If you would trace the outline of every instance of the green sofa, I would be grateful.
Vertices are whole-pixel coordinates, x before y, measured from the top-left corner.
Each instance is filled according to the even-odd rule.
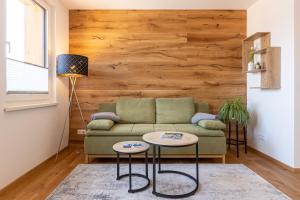
[[[115,155],[112,149],[113,144],[121,141],[132,140],[142,140],[142,135],[149,132],[158,131],[180,131],[194,134],[199,137],[199,157],[222,158],[223,163],[225,162],[226,146],[226,140],[224,132],[220,130],[209,130],[193,124],[191,124],[191,117],[197,112],[209,113],[209,107],[207,103],[194,103],[192,98],[144,98],[128,98],[122,97],[115,103],[103,103],[99,105],[99,112],[114,112],[120,116],[120,122],[115,124],[110,130],[88,130],[84,140],[84,147],[87,163],[91,157],[114,157]],[[190,147],[186,147],[182,148],[162,148],[162,157],[177,157],[181,158],[194,157],[194,148]],[[150,156],[152,151],[150,150]]]

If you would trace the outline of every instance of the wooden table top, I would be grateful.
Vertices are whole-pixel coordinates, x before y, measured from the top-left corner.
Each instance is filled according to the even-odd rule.
[[[124,142],[119,142],[113,145],[113,150],[120,153],[131,154],[141,153],[147,151],[149,148],[149,144],[146,143],[142,141],[122,141]],[[131,148],[124,148],[126,147],[122,146],[126,144],[131,144],[129,145],[138,144],[142,144],[142,146],[131,146]]]
[[[148,143],[162,146],[176,147],[176,146],[180,147],[181,146],[189,146],[197,143],[198,141],[198,137],[192,134],[183,132],[173,131],[161,131],[159,132],[151,132],[143,135],[143,140]],[[162,136],[166,133],[178,133],[182,134],[182,135],[181,139],[163,138]]]

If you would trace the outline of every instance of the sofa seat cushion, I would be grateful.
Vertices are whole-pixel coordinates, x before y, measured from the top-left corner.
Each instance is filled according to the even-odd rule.
[[[133,127],[134,124],[116,124],[109,130],[88,130],[87,132],[87,136],[126,136],[131,134]]]
[[[174,126],[176,129],[178,131],[190,133],[197,135],[199,137],[209,136],[212,137],[222,137],[224,136],[224,132],[220,130],[209,130],[193,124],[174,124]]]
[[[209,130],[196,125],[190,124],[116,124],[109,130],[88,130],[87,132],[87,136],[139,136],[149,132],[158,131],[178,131],[190,133],[197,135],[199,137],[223,137],[225,136],[223,131],[219,130]]]
[[[154,124],[154,130],[157,131],[176,131],[176,126],[175,128],[174,124]]]
[[[109,131],[101,130],[88,130],[87,135],[90,136],[140,136],[146,133],[155,131],[154,126],[154,124],[115,124]]]
[[[188,98],[157,98],[156,101],[156,123],[159,124],[167,124],[186,123],[190,123],[191,119],[195,112],[195,105],[192,98],[190,97],[186,97]]]
[[[131,135],[142,135],[146,133],[153,132],[154,132],[155,128],[154,130],[154,124],[134,124],[132,130]]]
[[[117,101],[116,108],[116,112],[117,114],[120,118],[120,122],[123,123],[136,123],[151,124],[155,123],[155,100],[152,98],[134,98],[122,97]]]

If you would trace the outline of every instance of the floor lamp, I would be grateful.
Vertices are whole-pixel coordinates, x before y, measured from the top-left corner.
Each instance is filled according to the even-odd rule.
[[[60,140],[56,155],[56,160],[57,160],[60,148],[63,140],[64,134],[65,129],[68,117],[70,113],[70,109],[72,104],[73,96],[75,96],[76,101],[84,127],[86,126],[86,125],[79,102],[76,92],[75,87],[77,79],[81,77],[88,76],[88,58],[84,56],[69,54],[62,54],[57,57],[57,74],[60,76],[68,77],[70,81],[71,85],[71,91],[69,101],[68,108],[65,119],[63,129],[61,133]]]

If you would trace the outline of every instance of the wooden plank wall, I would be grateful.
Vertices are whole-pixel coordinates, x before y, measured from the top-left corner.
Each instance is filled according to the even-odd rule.
[[[132,10],[115,11],[92,10],[70,10],[70,53],[79,54],[89,57],[89,77],[78,80],[77,91],[84,113],[84,117],[88,120],[91,113],[96,112],[99,102],[109,102],[114,101],[120,96],[147,97],[168,97],[193,96],[196,101],[208,101],[214,114],[223,102],[236,96],[246,96],[246,78],[242,71],[242,41],[246,36],[246,11],[204,10],[177,10],[173,11],[159,10],[136,11]],[[73,105],[70,120],[70,141],[81,141],[83,137],[76,135],[76,130],[82,126],[78,109]]]

